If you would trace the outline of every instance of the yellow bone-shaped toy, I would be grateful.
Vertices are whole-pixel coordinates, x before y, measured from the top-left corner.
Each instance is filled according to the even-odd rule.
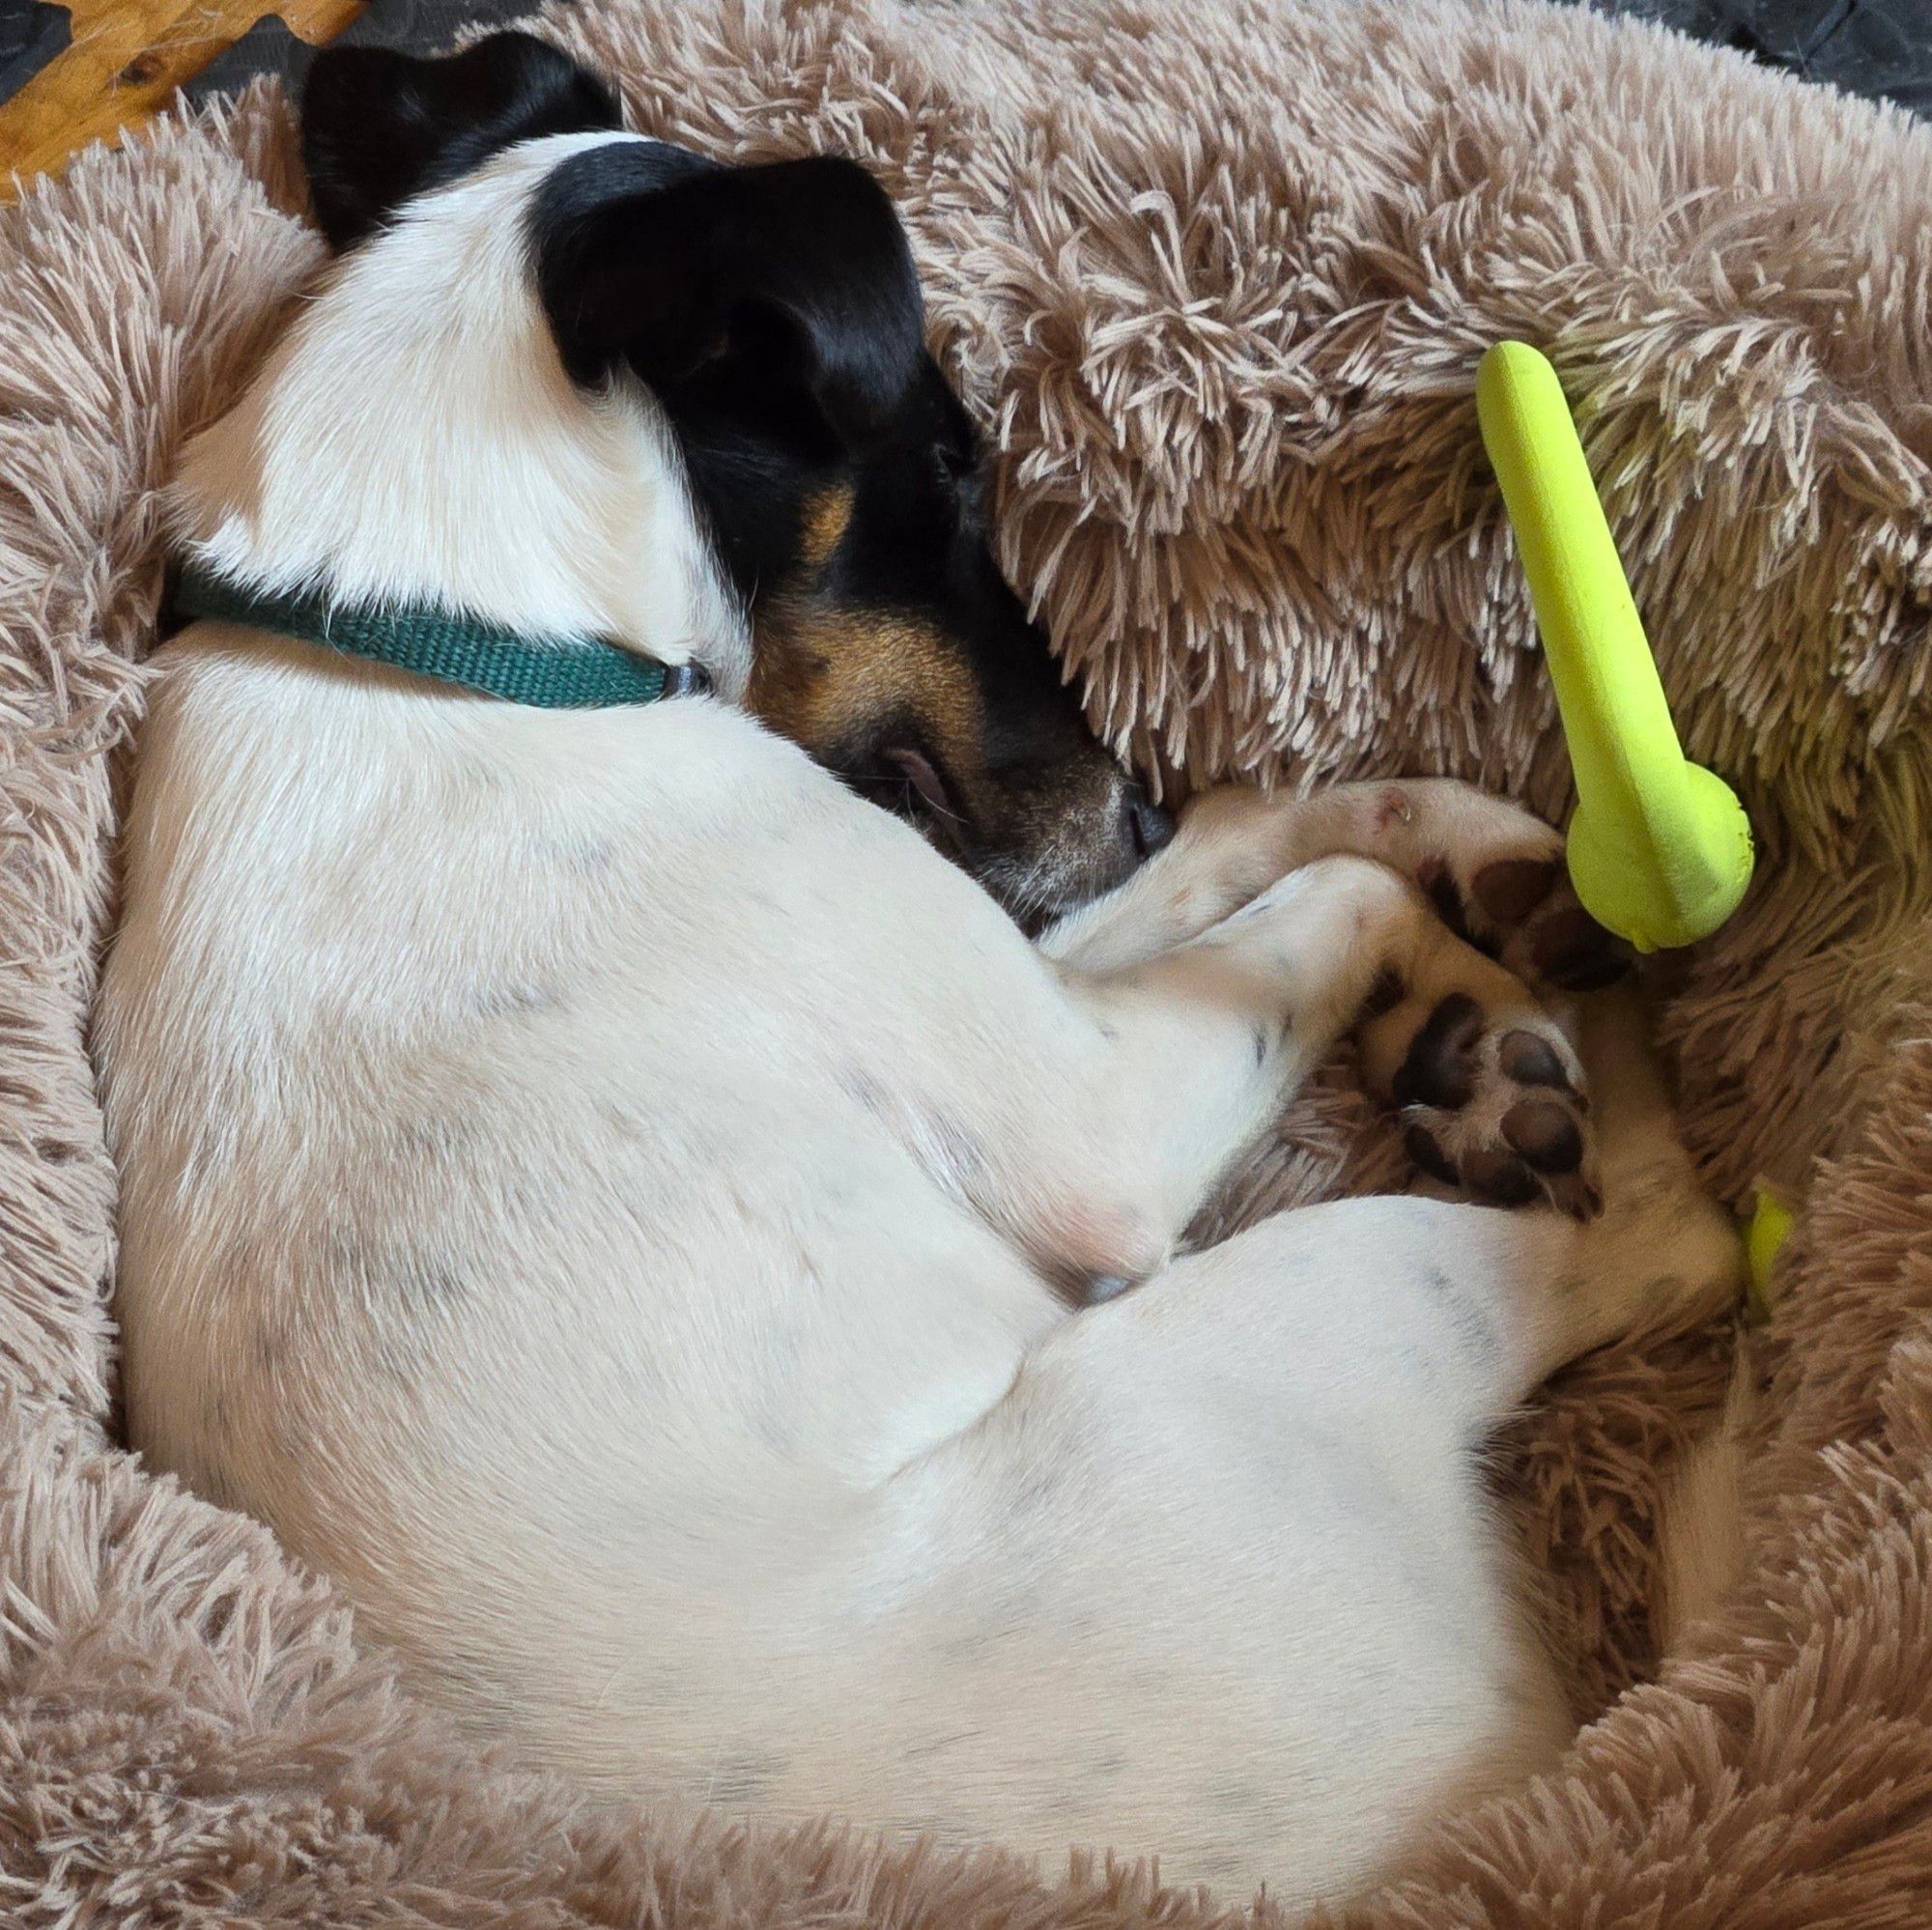
[[[1657,669],[1559,381],[1548,359],[1526,344],[1506,341],[1489,349],[1478,369],[1479,421],[1519,547],[1558,701],[1578,796],[1566,842],[1570,877],[1582,904],[1599,922],[1644,951],[1689,944],[1715,931],[1738,908],[1753,870],[1752,837],[1744,808],[1720,778],[1684,758]],[[1790,1208],[1761,1187],[1747,1241],[1753,1308],[1761,1318],[1771,1306],[1773,1263],[1793,1224]]]
[[[1720,778],[1684,758],[1654,661],[1558,379],[1547,358],[1526,344],[1504,341],[1485,354],[1477,377],[1479,421],[1521,555],[1570,751],[1578,800],[1566,836],[1570,876],[1582,904],[1598,921],[1643,951],[1689,944],[1716,930],[1739,905],[1752,874],[1752,839],[1743,806]]]

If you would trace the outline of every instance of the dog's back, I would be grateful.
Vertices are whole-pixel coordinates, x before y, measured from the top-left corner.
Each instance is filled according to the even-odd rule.
[[[527,1741],[579,1754],[605,1697],[612,1774],[638,1778],[639,1721],[685,1774],[699,1774],[749,1671],[810,1655],[809,1676],[833,1662],[824,1631],[861,1604],[847,1541],[886,1475],[990,1406],[1057,1306],[1047,1289],[838,1083],[880,1043],[838,1034],[786,983],[868,967],[861,932],[931,943],[913,905],[934,877],[894,878],[894,845],[923,846],[739,717],[711,705],[539,720],[506,706],[425,698],[388,675],[301,663],[314,649],[204,627],[177,644],[158,684],[129,831],[128,911],[102,996],[110,1127],[127,1184],[121,1291],[129,1431],[151,1460],[275,1523],[294,1548],[345,1578],[375,1628],[498,1715],[520,1703]],[[671,1741],[686,1709],[696,1740]]]

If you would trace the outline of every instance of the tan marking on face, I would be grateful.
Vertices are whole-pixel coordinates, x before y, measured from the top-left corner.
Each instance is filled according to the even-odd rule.
[[[798,564],[801,573],[816,574],[831,561],[850,525],[854,505],[854,489],[849,483],[840,483],[817,493],[808,499],[801,514]]]
[[[800,520],[799,556],[754,610],[753,664],[745,697],[750,712],[839,776],[867,778],[882,769],[889,750],[921,750],[939,766],[961,821],[941,826],[940,847],[966,854],[969,868],[1012,908],[1029,916],[1073,902],[1122,876],[1121,773],[1096,741],[1063,756],[989,769],[980,680],[964,646],[934,620],[912,612],[850,605],[826,590],[824,566],[842,541],[852,513],[851,491],[842,485],[809,499]]]
[[[983,769],[983,726],[979,694],[970,668],[938,629],[905,613],[854,610],[813,598],[775,598],[758,622],[753,668],[747,694],[748,706],[761,722],[833,764],[842,748],[862,738],[867,725],[892,715],[909,718],[955,783],[970,788]]]

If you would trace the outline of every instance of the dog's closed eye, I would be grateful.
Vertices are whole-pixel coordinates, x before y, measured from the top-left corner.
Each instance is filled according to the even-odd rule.
[[[901,777],[929,809],[942,819],[959,822],[961,815],[943,778],[929,758],[920,751],[910,748],[891,748],[882,752],[882,760]]]

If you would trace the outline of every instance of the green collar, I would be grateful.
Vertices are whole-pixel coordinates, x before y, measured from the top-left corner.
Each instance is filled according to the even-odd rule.
[[[184,564],[172,585],[168,607],[179,622],[206,619],[245,625],[318,644],[519,703],[543,708],[584,708],[649,703],[709,689],[707,675],[697,666],[666,666],[601,639],[575,637],[540,639],[425,604],[393,607],[333,603],[326,594],[277,593],[248,588],[193,564]]]

